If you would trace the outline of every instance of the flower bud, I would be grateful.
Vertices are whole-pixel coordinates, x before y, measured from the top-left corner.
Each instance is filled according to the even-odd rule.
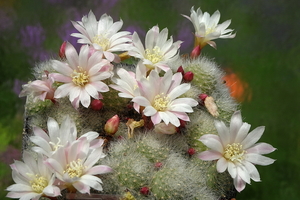
[[[156,124],[154,130],[156,133],[163,134],[173,134],[177,132],[178,128],[172,124],[170,122],[167,126],[163,121],[162,123]]]
[[[148,187],[143,187],[140,189],[140,193],[144,195],[148,195],[150,191]]]
[[[97,111],[102,109],[103,105],[102,101],[97,99],[94,99],[93,101],[92,99],[91,106],[92,109]]]
[[[185,82],[191,82],[193,80],[194,74],[193,72],[189,71],[185,73],[184,74],[183,78]]]
[[[66,58],[65,51],[67,42],[65,41],[64,41],[61,46],[59,50],[59,56],[61,59],[65,59]]]
[[[197,151],[193,148],[189,148],[187,152],[190,156],[194,155],[196,152]]]
[[[209,96],[207,94],[203,93],[198,96],[200,100],[200,102],[199,103],[204,106],[204,103],[205,99]]]
[[[192,51],[190,55],[191,58],[197,58],[201,53],[201,49],[200,45],[197,45]]]
[[[114,135],[118,130],[118,125],[119,127],[120,120],[118,116],[119,115],[116,115],[114,116],[107,121],[104,127],[105,132],[110,135]]]
[[[182,66],[180,66],[177,70],[177,72],[180,72],[183,76],[184,74],[184,70]]]

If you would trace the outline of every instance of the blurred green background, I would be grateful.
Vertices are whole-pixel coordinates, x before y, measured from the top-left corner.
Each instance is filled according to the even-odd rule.
[[[60,45],[65,39],[75,45],[76,39],[70,37],[70,33],[77,32],[73,27],[70,21],[79,20],[91,10],[95,13],[98,19],[104,12],[110,15],[116,20],[122,19],[124,23],[122,30],[137,31],[141,37],[154,25],[159,25],[160,29],[167,27],[175,40],[184,40],[181,51],[185,53],[191,51],[193,40],[193,28],[191,23],[179,14],[190,15],[190,8],[194,6],[212,14],[216,10],[221,11],[221,22],[232,18],[232,23],[229,28],[235,29],[237,35],[235,39],[216,40],[218,50],[208,47],[203,49],[203,54],[215,59],[224,69],[230,68],[232,72],[238,75],[249,86],[247,94],[249,98],[242,102],[242,114],[245,121],[251,124],[253,128],[263,125],[267,128],[261,140],[274,146],[279,149],[268,156],[278,160],[273,165],[265,167],[258,166],[262,181],[258,183],[254,182],[237,196],[237,200],[278,199],[286,199],[295,200],[300,198],[299,182],[300,178],[300,130],[299,115],[300,58],[299,54],[300,46],[299,38],[300,32],[300,14],[298,10],[299,0],[278,0],[274,1],[266,0],[167,0],[34,0],[0,0],[0,125],[0,190],[0,199],[5,199],[6,192],[3,190],[12,183],[10,170],[8,166],[15,159],[20,159],[20,155],[23,121],[23,115],[25,99],[18,97],[22,85],[32,78],[31,69],[36,62],[43,61],[57,56]]]

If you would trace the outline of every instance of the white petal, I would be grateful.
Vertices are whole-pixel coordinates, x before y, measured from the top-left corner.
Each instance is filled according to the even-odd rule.
[[[228,165],[228,161],[223,157],[222,157],[217,161],[217,164],[216,168],[217,166],[217,171],[220,173],[222,173],[227,169]]]
[[[243,163],[247,170],[249,174],[251,179],[257,182],[261,181],[260,180],[260,176],[257,169],[252,163],[246,161]]]
[[[234,163],[230,162],[228,162],[228,171],[232,178],[236,178],[237,174],[237,167]]]
[[[237,176],[234,180],[234,185],[237,191],[240,192],[244,189],[246,185],[245,181],[242,180],[241,177]]]
[[[209,134],[204,134],[206,135],[201,136],[199,140],[200,141],[209,148],[213,150],[218,151],[218,152],[223,153],[224,149],[223,150],[223,145],[221,143],[220,139],[217,135]]]
[[[245,159],[246,160],[254,164],[266,166],[267,165],[269,165],[275,162],[275,160],[261,155],[252,153],[248,153],[250,154],[246,154]]]
[[[254,129],[254,130],[250,132],[247,136],[241,143],[242,144],[244,149],[247,149],[255,144],[261,137],[265,129],[265,127],[263,126],[261,126]]]
[[[241,143],[246,137],[250,129],[251,125],[247,123],[243,123],[237,134],[235,141],[237,143]]]
[[[225,146],[228,144],[229,144],[230,137],[229,134],[229,130],[226,126],[223,121],[221,121],[215,120],[214,123],[217,130],[219,136],[224,147]]]
[[[242,121],[241,113],[240,111],[236,111],[232,116],[231,118],[230,125],[230,141],[228,142],[233,143],[234,143],[238,132],[241,127],[243,122]]]

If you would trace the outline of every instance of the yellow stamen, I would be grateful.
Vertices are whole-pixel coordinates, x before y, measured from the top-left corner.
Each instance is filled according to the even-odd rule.
[[[67,166],[65,171],[63,172],[68,174],[70,178],[74,178],[75,177],[77,178],[82,176],[85,168],[85,166],[83,166],[82,161],[79,159],[76,160],[71,162],[67,165]]]
[[[169,97],[165,96],[164,96],[163,92],[161,95],[156,95],[154,99],[153,106],[157,111],[163,111],[167,110],[169,103],[170,102]]]
[[[163,56],[161,52],[160,47],[156,46],[152,49],[146,49],[145,51],[146,55],[145,53],[145,58],[149,60],[154,64],[155,64],[163,60]]]
[[[242,145],[239,143],[235,143],[231,144],[228,144],[225,149],[224,153],[224,157],[228,160],[233,162],[237,162],[241,163],[244,158],[244,154],[247,152],[244,150],[243,151]]]
[[[33,177],[35,177],[34,179],[30,181],[31,187],[33,191],[40,194],[41,193],[43,193],[44,187],[45,189],[48,185],[48,180],[44,177],[37,174]]]
[[[83,68],[78,66],[79,71],[75,70],[73,71],[72,80],[75,85],[79,86],[83,86],[89,82],[89,76],[86,71],[83,70]]]
[[[105,35],[99,34],[101,35],[97,35],[93,37],[92,42],[97,44],[102,47],[103,51],[106,51],[109,47],[109,40]]]

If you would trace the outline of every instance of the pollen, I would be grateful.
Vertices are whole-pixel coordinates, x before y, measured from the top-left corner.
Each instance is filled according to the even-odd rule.
[[[156,46],[152,49],[146,49],[145,52],[146,53],[145,58],[149,60],[154,64],[155,64],[163,60],[163,56],[161,52],[160,47]]]
[[[95,36],[94,36],[92,40],[92,42],[97,44],[102,47],[103,51],[105,51],[109,48],[110,42],[109,44],[109,39],[104,35],[100,34]]]
[[[44,177],[36,174],[34,177],[34,179],[30,181],[31,186],[32,190],[36,193],[43,193],[44,187],[45,189],[48,185],[48,180]]]
[[[70,178],[77,178],[82,176],[84,171],[85,167],[82,163],[81,159],[77,159],[77,160],[70,162],[67,166],[65,171],[63,172],[68,174]]]
[[[247,151],[243,150],[242,145],[239,143],[234,143],[232,144],[228,144],[225,149],[224,153],[224,157],[228,160],[236,163],[237,162],[241,163],[243,159],[244,161],[244,155],[246,152]]]
[[[75,70],[73,71],[72,78],[73,83],[78,86],[82,86],[81,87],[85,85],[89,82],[89,76],[85,70],[83,70],[83,68],[78,66],[79,71]]]
[[[169,97],[165,96],[163,93],[159,95],[156,95],[154,99],[153,106],[157,111],[166,111],[169,105],[170,99],[169,101]]]

